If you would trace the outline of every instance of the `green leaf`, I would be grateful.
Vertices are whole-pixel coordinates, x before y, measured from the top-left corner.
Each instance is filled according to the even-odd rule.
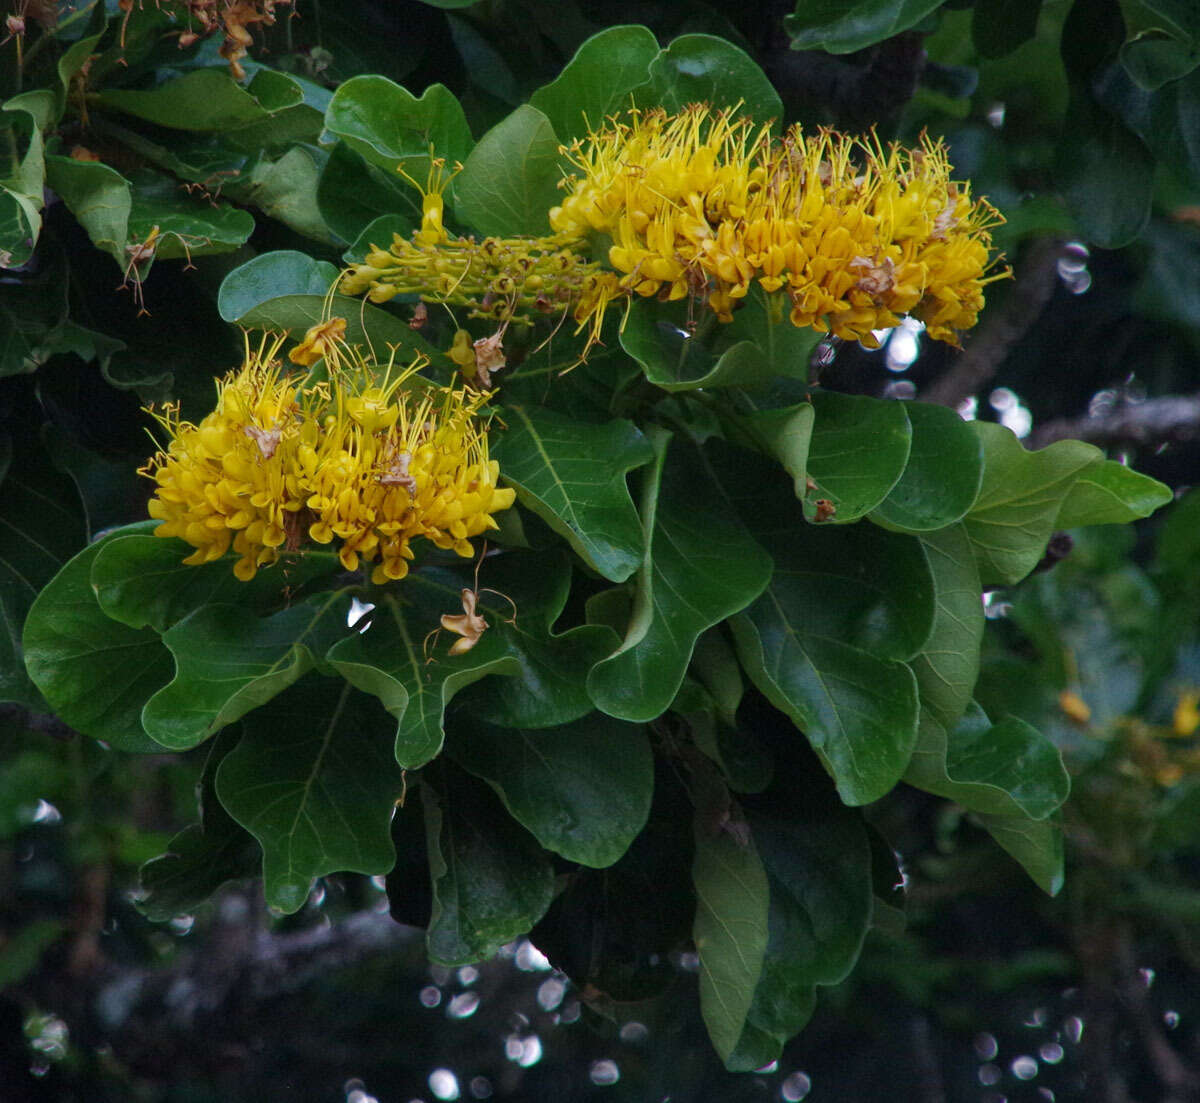
[[[140,717],[145,702],[170,679],[172,665],[169,653],[153,629],[131,629],[110,619],[102,612],[90,583],[91,567],[106,541],[90,545],[70,560],[39,594],[26,619],[23,644],[29,676],[58,716],[69,726],[124,751],[147,752],[162,749],[143,730]]]
[[[304,104],[304,92],[298,81],[282,73],[261,68],[246,88],[232,78],[226,67],[194,70],[144,91],[112,88],[103,89],[95,96],[98,104],[167,128],[203,132],[219,132],[225,140],[249,148],[300,140],[315,140],[320,130],[321,113]]]
[[[1069,793],[1070,780],[1057,747],[1033,727],[1021,720],[1010,716],[993,725],[978,704],[972,703],[966,714],[949,730],[929,713],[923,714],[918,744],[904,779],[911,785],[957,802],[969,810],[1014,819],[1044,820],[1059,808]]]
[[[331,230],[347,241],[355,241],[369,224],[383,216],[394,216],[404,219],[406,237],[420,222],[422,213],[420,195],[392,171],[388,172],[367,162],[344,143],[337,143],[328,157],[317,184],[316,199],[321,217]]]
[[[731,510],[720,509],[721,489],[703,470],[693,448],[660,435],[654,439],[658,462],[643,471],[642,512],[646,529],[646,554],[639,573],[633,616],[620,649],[592,669],[587,680],[589,695],[603,711],[626,720],[648,722],[665,711],[679,689],[699,634],[750,604],[763,590],[771,576],[772,562]],[[710,503],[710,510],[696,511],[696,500]]]
[[[1029,574],[1042,556],[1064,502],[1080,475],[1103,457],[1096,447],[1077,441],[1060,441],[1038,451],[1027,451],[1011,431],[998,425],[976,421],[970,423],[984,445],[984,474],[979,496],[963,522],[978,560],[982,586],[1013,585]]]
[[[268,905],[288,915],[303,906],[314,878],[340,870],[379,876],[389,871],[396,859],[389,828],[394,803],[404,790],[403,774],[390,752],[390,720],[376,702],[339,680],[312,675],[245,720],[241,742],[222,761],[216,774],[216,793],[229,814],[257,839],[263,850],[264,888]]]
[[[327,157],[322,150],[297,145],[275,160],[263,159],[254,165],[245,184],[233,189],[225,189],[231,198],[252,204],[265,214],[307,237],[324,244],[334,244],[335,235],[323,217],[317,196],[318,186]]]
[[[548,213],[561,197],[557,184],[561,177],[558,161],[558,140],[547,118],[533,106],[522,105],[486,133],[468,156],[462,172],[455,180],[455,213],[481,234],[498,236],[543,235],[550,233]]]
[[[811,520],[816,514],[815,500],[828,499],[835,511],[828,519],[835,523],[846,523],[857,520],[879,506],[902,478],[910,453],[913,432],[904,403],[823,391],[812,394],[815,418],[807,464],[808,475],[817,486],[804,500],[805,514]]]
[[[189,195],[174,180],[154,172],[143,170],[131,175],[132,205],[128,220],[127,232],[131,243],[148,241],[157,226],[158,235],[154,242],[154,259],[179,259],[231,251],[246,242],[256,226],[251,214],[227,203]]]
[[[193,549],[182,541],[145,534],[146,522],[110,534],[92,567],[91,582],[102,610],[111,618],[133,628],[152,627],[161,634],[201,605],[238,604],[245,610],[256,613],[272,612],[282,607],[309,583],[343,571],[335,556],[311,553],[284,553],[277,567],[260,569],[248,583],[237,579],[231,570],[236,556],[200,565],[185,565],[182,561]]]
[[[318,261],[303,253],[291,250],[279,250],[254,257],[231,271],[223,280],[219,291],[217,304],[220,315],[226,322],[236,322],[264,303],[281,296],[324,296],[338,276],[338,268],[325,261]]]
[[[741,415],[738,421],[729,427],[730,439],[777,459],[786,472],[792,476],[795,496],[802,500],[808,492],[807,464],[816,412],[810,403],[801,403],[793,406],[759,411]]]
[[[991,835],[1012,857],[1018,861],[1038,886],[1049,895],[1054,896],[1061,890],[1064,879],[1064,854],[1062,829],[1056,820],[1031,820],[1026,817],[1007,817],[981,814],[977,818]]]
[[[608,116],[620,112],[629,105],[631,91],[647,80],[649,66],[659,55],[659,46],[653,33],[645,26],[617,26],[607,28],[587,39],[555,80],[531,94],[529,103],[547,117],[557,135],[566,143],[572,138],[585,136],[590,128],[600,127]]]
[[[1200,53],[1193,29],[1185,32],[1154,27],[1144,30],[1123,43],[1119,55],[1121,63],[1132,79],[1139,87],[1151,92],[1188,74],[1200,64]]]
[[[548,856],[525,830],[513,821],[490,790],[468,774],[445,764],[443,760],[421,787],[434,904],[426,937],[430,960],[443,965],[463,965],[492,956],[501,946],[528,932],[548,909],[555,892],[554,873]]]
[[[67,319],[66,265],[51,253],[51,260],[41,271],[17,274],[7,282],[0,300],[0,377],[33,372],[56,351],[57,338],[70,323]]]
[[[695,835],[695,855],[692,869],[697,905],[692,935],[700,958],[700,1000],[702,1016],[715,1049],[723,1061],[729,1062],[742,1035],[761,974],[768,943],[769,882],[753,841],[741,841],[723,830],[714,835],[697,816]]]
[[[853,806],[872,802],[891,790],[904,773],[916,738],[918,709],[917,690],[913,673],[903,662],[885,660],[838,640],[805,633],[804,620],[809,608],[790,593],[787,580],[773,580],[765,594],[746,611],[730,620],[741,661],[751,678],[768,699],[802,729],[836,782],[842,799]]]
[[[1094,88],[1102,103],[1121,118],[1128,127],[1140,138],[1156,157],[1182,179],[1193,179],[1200,170],[1200,143],[1196,122],[1200,104],[1200,68],[1151,92],[1137,86],[1122,66],[1111,66]],[[1171,279],[1179,278],[1173,271]]]
[[[613,582],[625,581],[641,564],[644,542],[640,522],[626,484],[626,472],[652,460],[653,452],[645,438],[630,421],[615,420],[603,425],[584,424],[547,411],[524,406],[505,406],[504,415],[509,427],[493,441],[492,456],[500,462],[503,479],[515,487],[521,502],[564,538],[588,565]]]
[[[903,474],[880,505],[870,513],[871,519],[886,526],[912,532],[925,532],[942,529],[960,520],[975,502],[983,477],[982,447],[974,431],[952,409],[923,403],[908,403],[905,408],[913,432],[912,445]]]
[[[848,4],[843,0],[798,0],[795,13],[784,17],[784,26],[791,39],[792,49],[801,50],[819,48],[835,54],[851,53],[883,41],[911,28],[941,5],[942,0],[853,0]]]
[[[677,112],[692,103],[703,102],[717,108],[731,107],[761,124],[774,120],[778,123],[783,115],[782,103],[777,92],[761,69],[745,51],[722,38],[705,34],[684,34],[674,39],[650,64],[648,81],[633,90],[633,95],[638,107],[661,106],[669,112]]]
[[[777,567],[765,591],[752,605],[729,620],[743,667],[765,696],[800,727],[834,778],[844,801],[855,805],[876,799],[892,788],[904,770],[916,736],[917,694],[913,672],[893,656],[911,654],[922,646],[932,627],[934,593],[924,553],[916,540],[869,526],[819,528],[805,525],[791,489],[772,466],[751,454],[709,442],[704,453],[754,537],[771,553]],[[879,573],[881,558],[896,570]]]
[[[778,311],[782,298],[768,295],[755,284],[730,323],[722,325],[706,309],[698,327],[693,316],[695,305],[684,302],[662,303],[641,301],[634,303],[620,335],[621,346],[640,364],[649,382],[670,392],[738,385],[762,388],[778,376],[807,379],[809,356],[819,337],[811,329],[792,327],[785,314]]]
[[[349,263],[361,263],[365,258],[367,252],[376,247],[386,249],[390,247],[396,234],[406,238],[412,233],[413,225],[410,218],[399,214],[384,214],[372,220],[357,236],[343,254],[343,260]]]
[[[768,941],[760,976],[741,1039],[727,1065],[749,1071],[779,1058],[782,1047],[806,1024],[815,1005],[815,987],[841,983],[856,962],[872,918],[872,851],[861,815],[845,807],[819,770],[788,769],[779,771],[777,783],[765,795],[750,801],[746,813],[754,843],[767,875],[769,890]]]
[[[391,175],[402,162],[406,174],[423,184],[427,175],[431,156],[445,159],[448,165],[466,160],[473,144],[466,118],[456,98],[441,84],[430,85],[419,98],[383,76],[364,75],[350,78],[337,88],[326,112],[325,127],[371,164],[378,166]]]
[[[601,869],[618,860],[647,821],[654,787],[653,759],[645,729],[595,713],[557,728],[535,730],[498,727],[463,713],[449,734],[448,754],[467,770],[491,784],[512,816],[536,837],[541,845],[568,860]]]
[[[48,457],[40,449],[12,456],[11,438],[0,434],[0,538],[4,544],[0,557],[0,702],[11,701],[35,707],[42,703],[27,674],[22,655],[22,629],[28,611],[40,592],[85,540],[83,520],[71,484],[55,472]]]
[[[47,185],[57,193],[86,231],[94,244],[112,257],[124,269],[130,258],[124,250],[129,238],[129,220],[133,205],[131,183],[119,173],[103,163],[79,161],[59,155],[49,155],[46,159]]]
[[[1089,88],[1074,87],[1064,119],[1064,130],[1058,141],[1055,179],[1085,239],[1108,250],[1128,244],[1140,235],[1148,223],[1153,193],[1154,158],[1134,132],[1094,101]]]
[[[135,904],[139,911],[153,921],[162,922],[193,911],[205,902],[228,880],[256,876],[261,867],[261,851],[254,838],[227,813],[217,799],[214,786],[217,766],[239,738],[236,729],[229,729],[215,741],[206,759],[204,770],[197,787],[201,822],[187,826],[172,838],[165,852],[145,863],[139,870],[140,895]]]
[[[1146,517],[1173,500],[1171,488],[1116,461],[1104,460],[1085,470],[1070,489],[1060,508],[1053,528],[1060,529],[1099,524],[1123,524]]]
[[[930,566],[936,592],[934,621],[929,637],[922,650],[909,662],[917,680],[922,708],[944,729],[954,725],[970,702],[979,672],[979,655],[985,624],[978,570],[971,543],[962,524],[920,537]],[[917,753],[924,743],[919,736]]]
[[[28,142],[24,154],[16,160],[17,116],[10,117],[6,129],[13,144],[13,160],[10,164],[8,174],[0,180],[0,269],[22,266],[32,254],[41,230],[45,169],[42,129],[38,124],[38,115],[31,104],[19,104],[16,97],[0,107],[4,111],[26,111],[30,115]]]
[[[411,573],[403,584],[404,600],[389,595],[377,610],[368,631],[349,637],[330,652],[327,659],[357,688],[376,695],[397,721],[395,757],[406,768],[421,766],[440,751],[444,737],[443,716],[446,705],[462,689],[488,674],[516,675],[489,684],[473,710],[484,718],[514,726],[549,727],[579,718],[593,708],[583,683],[588,668],[613,648],[617,637],[607,628],[586,624],[557,635],[549,631],[567,599],[571,573],[563,555],[540,553],[531,557],[511,553],[487,559],[476,609],[490,624],[474,648],[460,656],[448,656],[444,633],[440,646],[427,639],[438,627],[441,615],[461,612],[463,590],[474,588],[469,566],[457,571],[434,566]]]
[[[347,320],[345,338],[348,343],[379,348],[394,345],[411,356],[419,353],[432,357],[437,352],[402,319],[380,308],[343,295],[327,295],[338,271],[328,262],[315,261],[301,253],[285,250],[261,255],[236,268],[225,277],[218,296],[218,308],[223,319],[247,327],[299,335],[328,316],[340,316]]]
[[[172,626],[161,638],[175,658],[175,678],[148,701],[142,713],[142,724],[153,739],[176,751],[190,748],[287,689],[312,668],[335,641],[345,634],[349,599],[336,592],[261,619],[234,605],[205,605]]]

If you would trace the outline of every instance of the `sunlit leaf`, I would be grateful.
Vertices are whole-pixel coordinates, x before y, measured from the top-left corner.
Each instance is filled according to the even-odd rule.
[[[623,581],[636,570],[642,559],[644,533],[625,481],[627,471],[649,462],[653,453],[643,434],[629,421],[616,420],[603,425],[584,424],[547,411],[523,406],[506,406],[503,413],[508,429],[496,435],[491,454],[500,462],[503,479],[516,487],[519,499],[557,531],[588,564],[611,581]]]

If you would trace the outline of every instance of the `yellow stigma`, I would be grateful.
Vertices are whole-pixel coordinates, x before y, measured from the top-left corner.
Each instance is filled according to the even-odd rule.
[[[410,542],[418,536],[466,557],[474,553],[469,539],[497,527],[492,514],[513,505],[514,490],[498,487],[499,465],[488,459],[486,426],[478,413],[489,395],[436,386],[419,377],[420,358],[402,370],[369,362],[357,349],[339,343],[336,357],[326,351],[327,383],[287,377],[276,359],[283,338],[264,338],[255,349],[247,342],[243,367],[219,383],[217,407],[197,425],[180,420],[176,406],[153,415],[171,439],[142,471],[158,484],[148,512],[160,522],[155,535],[181,538],[196,550],[183,561],[195,565],[221,558],[232,548],[239,556],[233,572],[244,581],[278,558],[281,549],[298,550],[307,539],[321,545],[339,541],[338,556],[345,569],[356,570],[361,562],[375,563],[371,578],[376,584],[403,577],[414,554]],[[312,349],[317,338],[312,329],[299,347]]]

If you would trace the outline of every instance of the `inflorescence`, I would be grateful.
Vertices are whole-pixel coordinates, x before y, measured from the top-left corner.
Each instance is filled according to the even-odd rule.
[[[471,316],[525,324],[539,314],[568,313],[595,343],[609,304],[641,297],[702,301],[725,323],[756,282],[765,293],[786,295],[790,322],[877,347],[875,332],[893,327],[907,314],[925,323],[929,337],[954,344],[978,319],[985,284],[1009,274],[1006,269],[992,273],[991,229],[1003,220],[988,202],[971,198],[969,184],[953,181],[945,144],[924,136],[913,150],[822,129],[810,137],[795,125],[780,137],[736,114],[695,103],[678,113],[632,110],[561,150],[577,171],[563,180],[564,201],[548,213],[553,236],[513,239],[454,237],[443,226],[443,193],[451,175],[435,160],[423,191],[423,226],[408,240],[396,234],[389,249],[376,248],[342,277],[341,291],[383,301],[399,292],[419,294],[424,301],[467,307]]]
[[[161,522],[154,534],[181,538],[196,550],[183,561],[193,565],[221,559],[231,548],[240,556],[233,568],[236,577],[249,581],[260,567],[276,562],[282,550],[339,542],[338,558],[347,571],[374,562],[371,578],[376,584],[405,577],[414,554],[410,543],[418,536],[467,558],[475,554],[470,539],[498,526],[491,515],[512,505],[515,491],[498,487],[499,465],[488,458],[486,427],[478,412],[488,395],[432,385],[417,374],[421,361],[397,371],[392,363],[378,367],[341,341],[345,321],[336,318],[314,327],[290,358],[305,365],[324,355],[327,380],[288,375],[277,357],[283,338],[264,338],[255,349],[247,339],[244,365],[217,383],[217,407],[197,424],[181,420],[177,405],[153,413],[170,439],[142,470],[158,484],[149,515]]]

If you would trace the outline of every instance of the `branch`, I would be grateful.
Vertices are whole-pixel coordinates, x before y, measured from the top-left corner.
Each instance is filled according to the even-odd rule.
[[[1194,440],[1200,437],[1200,393],[1188,396],[1168,396],[1135,403],[1122,403],[1097,416],[1054,419],[1035,428],[1026,442],[1030,448],[1039,448],[1061,439],[1079,439],[1104,447],[1133,444],[1143,446]]]
[[[990,382],[1011,349],[1035,324],[1053,294],[1059,280],[1057,264],[1063,253],[1064,242],[1055,236],[1035,239],[1027,248],[1015,272],[1015,283],[1006,300],[987,315],[949,371],[933,383],[921,397],[925,401],[943,405],[956,409]]]

